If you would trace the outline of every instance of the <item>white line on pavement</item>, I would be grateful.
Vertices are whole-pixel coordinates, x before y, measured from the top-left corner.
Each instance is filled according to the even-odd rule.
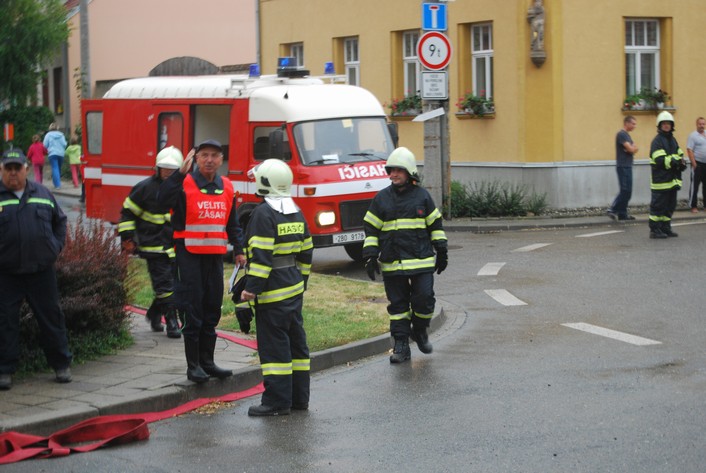
[[[492,276],[497,275],[499,271],[506,263],[504,262],[495,262],[491,263],[488,263],[478,271],[477,276]]]
[[[504,289],[497,289],[493,290],[485,290],[484,292],[501,304],[507,306],[514,306],[527,305],[527,303],[519,299]]]
[[[536,243],[538,244],[534,244],[523,247],[522,247],[511,251],[516,252],[527,252],[531,251],[551,245],[553,243]]]
[[[586,238],[591,237],[600,236],[618,233],[624,233],[624,231],[622,230],[613,230],[611,231],[606,231],[593,233],[578,235],[576,235],[576,238]]]
[[[702,224],[706,223],[706,221],[700,220],[702,221],[695,221],[676,223],[672,223],[671,226],[678,226],[695,225]]]
[[[641,346],[661,344],[662,342],[624,333],[601,327],[585,323],[564,323],[563,326],[598,335],[610,338],[632,344]]]

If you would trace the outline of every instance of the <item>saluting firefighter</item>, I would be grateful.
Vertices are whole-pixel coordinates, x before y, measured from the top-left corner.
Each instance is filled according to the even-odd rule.
[[[405,147],[399,147],[390,154],[385,167],[392,184],[377,194],[364,218],[365,238],[363,252],[367,273],[371,280],[382,270],[384,285],[389,304],[387,308],[390,319],[390,331],[394,341],[393,353],[390,358],[390,363],[403,363],[411,358],[409,338],[413,339],[422,353],[429,354],[433,348],[428,338],[427,330],[435,309],[435,300],[433,286],[433,273],[441,274],[448,266],[447,239],[442,227],[442,216],[427,190],[417,185],[420,180],[413,153]]]
[[[248,416],[272,416],[289,414],[291,409],[308,410],[310,389],[310,360],[302,314],[303,296],[310,272],[313,253],[313,243],[306,223],[302,214],[291,197],[292,171],[286,163],[277,159],[268,159],[253,168],[247,175],[256,182],[256,193],[265,199],[253,210],[246,231],[248,265],[242,299],[250,302],[255,313],[258,348],[265,388],[260,405],[249,407]]]
[[[686,168],[684,154],[673,134],[674,130],[674,118],[669,112],[663,111],[657,117],[657,125],[658,133],[651,143],[650,154],[651,176],[651,197],[649,221],[650,238],[661,239],[678,236],[671,228],[671,218],[677,204],[677,193],[682,185],[681,174]]]
[[[176,148],[171,146],[161,150],[156,158],[154,175],[136,184],[124,202],[118,227],[123,250],[131,254],[137,252],[146,262],[154,294],[154,298],[146,314],[146,318],[150,323],[153,331],[161,332],[165,329],[160,320],[164,314],[167,325],[167,337],[177,339],[181,336],[174,299],[175,255],[169,207],[159,202],[157,198],[161,183],[183,165],[183,154]]]
[[[186,315],[182,329],[187,365],[187,379],[197,383],[205,383],[211,376],[221,379],[232,375],[232,371],[218,367],[213,360],[217,338],[216,327],[220,321],[224,287],[223,278],[223,255],[227,253],[228,242],[232,245],[235,262],[243,267],[246,261],[243,253],[242,232],[235,210],[235,193],[231,181],[216,174],[224,159],[222,145],[217,140],[206,140],[188,153],[179,171],[174,173],[161,185],[158,200],[172,210],[172,223],[176,254],[177,272],[176,289],[177,303]],[[189,173],[195,158],[197,168]]]

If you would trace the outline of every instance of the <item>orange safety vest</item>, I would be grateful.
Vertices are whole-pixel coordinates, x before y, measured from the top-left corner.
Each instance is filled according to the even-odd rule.
[[[226,226],[233,206],[234,190],[232,183],[229,179],[222,177],[223,185],[223,192],[216,194],[208,194],[201,191],[196,184],[193,178],[190,174],[185,177],[183,187],[186,198],[186,213],[184,230],[174,232],[174,238],[184,239],[184,245],[189,252],[199,254],[225,254],[227,250],[228,237],[226,231]]]

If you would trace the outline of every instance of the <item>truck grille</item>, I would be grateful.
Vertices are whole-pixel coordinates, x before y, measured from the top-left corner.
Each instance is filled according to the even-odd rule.
[[[340,213],[342,230],[350,230],[361,229],[363,226],[363,219],[373,200],[369,199],[365,200],[344,202],[340,204]]]

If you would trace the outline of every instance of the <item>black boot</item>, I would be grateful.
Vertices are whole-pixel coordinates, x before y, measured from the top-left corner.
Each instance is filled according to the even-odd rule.
[[[232,370],[223,369],[217,366],[214,361],[214,353],[217,336],[214,334],[209,336],[201,334],[199,341],[199,361],[202,368],[208,375],[215,377],[219,379],[223,379],[233,375]]]
[[[425,326],[420,328],[416,328],[413,330],[414,338],[420,351],[425,354],[430,354],[433,350],[433,346],[429,341],[427,332]]]
[[[411,351],[409,346],[408,337],[402,338],[395,338],[395,342],[393,350],[393,353],[390,357],[390,363],[401,363],[411,359]]]
[[[145,316],[146,320],[150,323],[152,331],[156,332],[160,332],[164,331],[164,327],[161,322],[162,315],[160,313],[159,306],[154,300],[150,307],[149,307]]]
[[[181,335],[176,309],[172,308],[167,311],[166,317],[167,326],[167,337],[177,339],[181,337]]]
[[[669,237],[678,237],[679,235],[671,230],[671,222],[666,222],[668,223],[663,223],[662,230],[663,233]]]
[[[199,343],[195,341],[185,338],[184,342],[187,365],[187,378],[192,381],[199,384],[204,383],[209,380],[209,375],[203,370],[199,363]]]

